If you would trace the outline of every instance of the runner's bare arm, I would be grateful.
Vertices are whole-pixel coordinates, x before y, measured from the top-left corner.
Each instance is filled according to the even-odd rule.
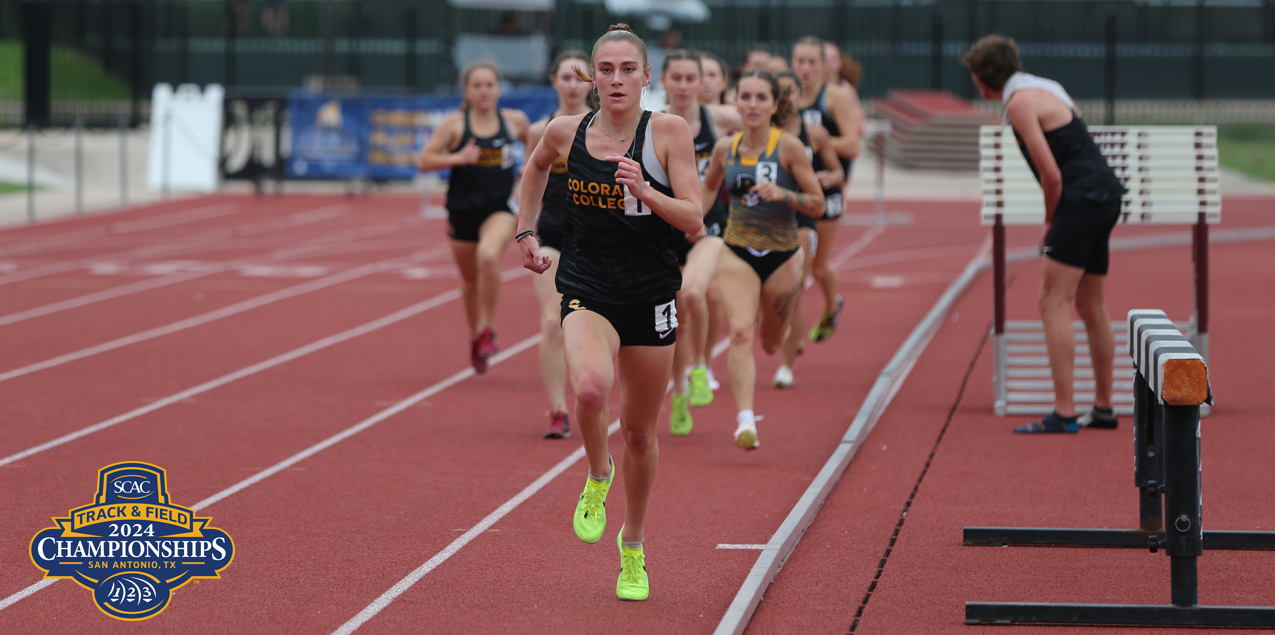
[[[861,131],[859,118],[856,114],[857,97],[849,93],[847,89],[830,85],[827,94],[827,105],[829,112],[840,131],[840,136],[833,138],[833,143],[839,157],[846,159],[853,159],[857,157],[860,151],[860,142]]]
[[[724,176],[725,161],[731,142],[731,137],[721,137],[715,145],[710,164],[701,186],[701,200],[703,213],[707,214],[712,207],[719,194]]]
[[[732,135],[743,128],[742,120],[736,108],[732,106],[714,105],[709,105],[708,108],[714,124],[715,131],[719,137],[726,137]]]
[[[1022,139],[1038,170],[1043,191],[1046,211],[1046,225],[1051,224],[1062,193],[1063,186],[1061,173],[1050,149],[1040,122],[1033,93],[1039,91],[1024,91],[1012,98],[1006,108],[1009,120],[1014,129]]]
[[[823,126],[808,126],[807,130],[816,153],[821,159],[825,168],[815,173],[823,189],[831,189],[840,188],[844,183],[844,172],[841,167],[831,136]]]
[[[477,148],[473,147],[473,153],[469,152],[468,147],[474,145],[472,141],[467,147],[455,152],[451,150],[459,141],[463,133],[464,117],[463,113],[458,112],[447,115],[431,136],[422,153],[418,166],[420,172],[436,171],[470,163],[477,160]],[[467,154],[474,154],[471,160]]]

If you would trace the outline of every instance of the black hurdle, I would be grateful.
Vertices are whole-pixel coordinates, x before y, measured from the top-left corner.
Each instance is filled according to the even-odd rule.
[[[1200,499],[1200,404],[1212,402],[1204,360],[1161,311],[1130,311],[1130,351],[1135,363],[1135,415],[1136,480],[1140,490],[1140,527],[1132,530],[1010,528],[966,527],[965,545],[1031,545],[1129,547],[1149,547],[1152,552],[1162,548],[1170,558],[1170,605],[1152,605],[966,602],[966,623],[978,625],[1019,623],[1142,626],[1198,626],[1275,628],[1275,607],[1198,606],[1198,559],[1206,548],[1262,549],[1275,547],[1275,535],[1271,532],[1203,532]],[[1165,366],[1175,362],[1198,365],[1205,374],[1206,388],[1191,398],[1174,392],[1166,403]]]
[[[963,541],[966,546],[1044,546],[1146,548],[1155,554],[1165,541],[1162,499],[1165,490],[1165,466],[1162,447],[1165,439],[1163,415],[1156,395],[1140,372],[1134,372],[1134,399],[1135,485],[1139,491],[1139,524],[1133,529],[1024,528],[1018,527],[965,527]],[[1136,310],[1129,313],[1129,352],[1133,360],[1146,359],[1152,350],[1179,353],[1198,353],[1161,310]],[[1204,549],[1275,550],[1275,532],[1210,530],[1203,533]]]

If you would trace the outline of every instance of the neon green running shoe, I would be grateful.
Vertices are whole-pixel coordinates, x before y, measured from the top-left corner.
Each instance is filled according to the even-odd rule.
[[[670,431],[674,436],[686,436],[691,432],[693,421],[687,405],[688,397],[672,396],[672,405],[670,419],[669,423]]]
[[[576,535],[583,541],[587,543],[596,543],[604,533],[606,525],[605,501],[614,478],[615,472],[614,462],[608,454],[608,460],[611,465],[611,472],[606,481],[602,483],[597,482],[590,477],[586,478],[586,485],[579,499],[573,518],[573,524]]]
[[[645,601],[649,596],[649,580],[646,572],[643,548],[629,549],[623,546],[622,538],[623,528],[617,535],[617,544],[621,557],[621,570],[617,582],[617,596],[620,600],[631,601]]]
[[[695,368],[690,371],[689,387],[687,396],[691,407],[703,407],[712,403],[714,396],[713,392],[709,385],[707,368]]]
[[[836,307],[833,313],[824,313],[821,320],[812,329],[809,335],[809,340],[813,342],[822,342],[830,339],[835,332],[841,314],[844,307],[844,299],[839,296],[836,300]]]

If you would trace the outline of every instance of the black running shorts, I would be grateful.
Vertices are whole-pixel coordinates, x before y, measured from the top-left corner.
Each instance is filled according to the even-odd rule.
[[[796,249],[788,251],[767,251],[760,254],[748,248],[732,245],[727,245],[731,250],[753,268],[763,285],[769,277],[780,267],[790,259],[797,251]]]
[[[479,242],[479,231],[482,225],[492,214],[501,213],[514,214],[506,209],[489,209],[448,210],[448,237],[453,240],[467,242]]]
[[[715,209],[710,211],[703,221],[706,232],[705,236],[700,238],[711,237],[721,238],[726,228],[728,214],[726,210],[719,211]],[[694,244],[686,240],[684,232],[679,232],[674,236],[673,245],[679,265],[686,266],[688,255]]]
[[[675,298],[671,297],[663,302],[632,304],[609,304],[564,294],[561,305],[561,318],[564,322],[567,316],[578,311],[591,311],[605,318],[612,326],[620,337],[620,346],[669,346],[675,343],[678,324]]]
[[[1084,269],[1088,274],[1103,275],[1108,274],[1109,258],[1109,237],[1120,216],[1122,202],[1117,198],[1112,201],[1102,202],[1061,200],[1045,239],[1043,250],[1045,255],[1060,263]]]
[[[797,212],[796,217],[797,224],[799,228],[816,229],[816,224],[818,220],[821,220],[803,213]]]

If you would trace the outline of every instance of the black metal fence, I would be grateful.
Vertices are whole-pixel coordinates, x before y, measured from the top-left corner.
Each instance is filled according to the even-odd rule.
[[[91,125],[114,125],[121,113],[139,122],[154,83],[221,83],[231,88],[284,88],[300,86],[309,75],[340,75],[354,78],[361,88],[382,91],[436,92],[454,89],[456,74],[451,55],[457,34],[517,31],[548,33],[555,49],[588,48],[610,23],[626,20],[653,45],[661,39],[638,18],[613,16],[598,0],[562,2],[556,13],[540,14],[458,9],[443,0],[288,1],[286,29],[264,17],[265,4],[248,0],[103,0],[96,2],[33,2],[0,0],[0,126],[25,122],[26,81],[9,76],[22,71],[25,22],[35,4],[48,11],[52,44],[49,62],[50,124],[67,125],[78,115],[87,116]],[[1107,98],[1110,86],[1118,99],[1192,99],[1275,98],[1275,0],[1211,0],[1194,4],[1070,0],[708,0],[713,16],[706,23],[677,25],[685,46],[716,52],[734,64],[751,44],[762,42],[785,54],[795,39],[810,34],[836,42],[866,67],[861,93],[870,98],[893,88],[941,88],[972,97],[974,91],[958,58],[973,38],[995,31],[1017,38],[1028,70],[1060,80],[1078,99]]]

